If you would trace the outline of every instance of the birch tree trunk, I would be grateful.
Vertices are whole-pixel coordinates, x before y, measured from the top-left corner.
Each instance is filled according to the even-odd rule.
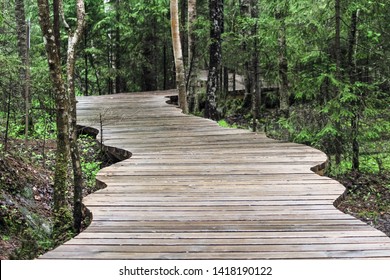
[[[184,113],[188,113],[188,107],[186,94],[185,77],[185,72],[182,51],[181,43],[180,38],[179,24],[178,5],[178,0],[171,0],[170,3],[171,25],[172,39],[173,48],[175,64],[176,72],[176,79],[177,87],[179,91],[179,105],[183,112]]]
[[[69,100],[70,98],[71,124],[70,128],[71,134],[71,146],[70,144],[73,169],[74,182],[73,213],[73,226],[76,233],[80,233],[82,218],[82,191],[84,187],[83,173],[81,168],[80,153],[77,144],[77,122],[76,99],[76,95],[74,81],[74,72],[76,59],[75,50],[80,41],[85,23],[85,8],[83,0],[77,0],[76,4],[77,12],[77,27],[73,34],[69,33],[67,66],[68,86]]]
[[[72,161],[74,181],[74,205],[73,207],[74,229],[76,233],[80,233],[82,218],[82,191],[84,187],[84,182],[80,159],[80,155],[77,143],[77,121],[76,100],[74,76],[76,56],[76,48],[81,40],[82,35],[85,24],[85,6],[83,0],[77,0],[76,4],[77,20],[77,25],[75,31],[68,30],[67,68],[67,87],[70,103],[70,132],[71,136],[70,147]]]
[[[69,160],[69,99],[66,91],[62,73],[60,59],[55,40],[53,25],[50,19],[50,13],[48,0],[37,0],[38,6],[40,26],[43,34],[46,51],[50,72],[51,79],[55,93],[56,108],[57,140],[56,163],[55,170],[54,183],[53,234],[54,238],[59,238],[63,233],[63,227],[69,225],[71,219],[67,209],[66,200],[66,196],[68,191],[67,186],[67,175]]]

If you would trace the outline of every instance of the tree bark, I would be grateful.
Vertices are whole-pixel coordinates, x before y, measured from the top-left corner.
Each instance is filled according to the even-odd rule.
[[[23,0],[15,0],[15,14],[17,29],[18,47],[18,51],[19,57],[21,61],[21,66],[19,70],[19,76],[21,83],[21,95],[23,96],[25,103],[25,138],[27,144],[28,132],[29,130],[30,116],[29,112],[30,108],[30,86],[29,53],[29,27],[26,22],[24,2]]]
[[[167,84],[168,86],[168,69],[167,52],[167,43],[164,39],[163,52],[163,90],[167,90],[168,89]]]
[[[257,130],[257,121],[259,114],[259,110],[261,94],[260,76],[259,63],[258,39],[258,19],[259,15],[258,6],[257,0],[251,0],[251,17],[255,20],[255,24],[252,28],[253,46],[252,55],[252,76],[253,76],[252,80],[253,82],[251,92],[252,90],[252,112],[253,118],[252,129],[255,133]]]
[[[89,95],[89,80],[88,75],[89,77],[88,59],[88,55],[86,51],[88,43],[87,33],[85,30],[84,35],[84,78],[85,90],[84,95],[87,96]],[[84,28],[87,30],[87,27]]]
[[[179,24],[178,5],[178,0],[171,0],[170,3],[171,23],[172,41],[174,56],[176,72],[176,79],[177,85],[179,92],[179,105],[183,112],[184,113],[188,113],[188,108],[186,92],[185,79],[185,72],[182,51],[181,43],[180,38]]]
[[[335,49],[336,71],[336,78],[339,83],[342,77],[341,72],[341,13],[340,0],[335,0]],[[338,119],[335,123],[336,131],[337,129],[337,134],[335,138],[335,159],[337,165],[341,163],[342,146],[341,133],[341,125]],[[338,86],[336,86],[336,98],[339,98],[340,90]]]
[[[189,80],[187,89],[189,93],[189,111],[193,113],[198,110],[198,105],[196,101],[197,100],[196,95],[196,88],[198,69],[198,62],[196,50],[196,35],[194,31],[195,27],[195,23],[197,15],[196,6],[197,0],[189,0],[188,3],[188,82]]]
[[[53,234],[55,238],[59,238],[63,233],[63,227],[70,223],[70,216],[67,209],[66,196],[68,191],[67,186],[67,175],[69,160],[69,99],[65,89],[60,60],[56,43],[52,24],[50,18],[50,13],[48,0],[37,0],[39,13],[39,20],[44,39],[50,72],[51,79],[55,93],[56,109],[57,135],[57,142],[56,161],[54,181],[54,204],[53,213],[54,217],[53,226]]]
[[[70,146],[73,170],[74,182],[74,200],[73,217],[74,221],[73,226],[76,233],[79,233],[81,229],[82,215],[82,191],[84,187],[84,182],[80,159],[80,155],[77,143],[77,119],[75,85],[74,78],[76,55],[76,48],[81,40],[82,35],[85,24],[85,6],[83,0],[77,0],[76,4],[77,18],[77,23],[75,31],[68,29],[68,38],[67,61],[67,87],[70,103],[70,133],[71,137]]]
[[[357,80],[356,50],[357,44],[357,38],[358,16],[359,12],[358,10],[354,10],[351,15],[351,20],[349,40],[348,56],[348,60],[349,76],[351,86],[351,90],[354,90],[355,86],[354,84]],[[352,171],[359,171],[360,163],[359,156],[360,158],[360,148],[358,139],[359,129],[359,120],[360,122],[359,113],[359,100],[357,100],[352,102],[351,106],[353,115],[351,119],[351,126],[352,134],[351,132],[352,148]],[[354,94],[358,94],[355,91]]]
[[[188,35],[188,30],[187,26],[188,20],[187,15],[188,17],[188,7],[189,3],[187,2],[190,0],[179,0],[180,10],[179,14],[180,16],[180,25],[179,23],[180,30],[180,34],[183,57],[183,61],[184,65],[188,65],[189,64],[188,41],[189,33]]]
[[[116,27],[115,34],[115,64],[116,72],[115,76],[116,82],[115,81],[116,89],[116,93],[120,93],[125,91],[125,82],[123,78],[121,70],[122,69],[121,50],[122,52],[121,45],[121,34],[120,30],[119,25],[118,25],[121,19],[121,12],[120,0],[116,0],[115,2],[116,16],[116,21],[118,26]]]
[[[244,100],[244,105],[248,104],[247,99],[251,98],[252,88],[253,80],[252,82],[252,77],[250,69],[250,65],[249,60],[246,59],[244,63],[245,83],[245,88],[246,92]],[[249,18],[251,16],[250,13],[251,0],[241,0],[240,3],[240,16],[245,17]],[[247,53],[248,51],[248,47],[247,40],[244,40],[244,41],[241,46],[242,52]],[[249,30],[242,30],[242,36],[246,38],[247,38],[251,35],[250,34]]]
[[[288,117],[289,113],[289,92],[288,69],[287,51],[286,32],[286,25],[285,21],[288,13],[288,2],[284,1],[279,11],[277,11],[276,18],[279,22],[278,43],[279,65],[279,98],[280,104],[279,109],[283,116]]]
[[[210,119],[217,120],[219,116],[217,108],[216,98],[221,90],[219,86],[220,82],[221,63],[222,57],[222,42],[221,38],[223,26],[223,0],[209,0],[210,32],[210,36],[211,42],[209,52],[209,68],[207,86],[206,94],[205,117]]]
[[[61,61],[61,57],[60,32],[60,8],[60,1],[62,0],[53,0],[53,23],[55,40],[57,48],[58,54],[59,55]]]
[[[7,152],[8,150],[8,140],[9,132],[10,120],[11,106],[11,102],[12,90],[10,89],[8,89],[8,96],[6,114],[6,124],[4,140],[4,152]]]

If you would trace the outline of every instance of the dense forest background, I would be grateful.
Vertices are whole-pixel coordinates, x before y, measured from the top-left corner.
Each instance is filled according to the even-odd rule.
[[[323,150],[329,157],[328,175],[341,179],[348,188],[350,196],[345,210],[354,210],[354,214],[374,222],[384,218],[389,226],[390,200],[390,5],[390,1],[334,0],[180,0],[179,7],[181,46],[185,71],[185,85],[189,113],[212,118],[226,126],[241,127],[267,133],[270,137],[307,144]],[[19,177],[33,169],[32,178],[45,177],[53,181],[55,166],[55,141],[57,133],[56,118],[58,111],[58,93],[54,90],[46,53],[47,43],[43,38],[38,6],[43,0],[0,0],[0,161],[1,243],[14,240],[17,258],[31,257],[22,240],[36,240],[32,249],[38,252],[49,248],[55,244],[51,239],[51,223],[46,221],[53,205],[50,201],[56,182],[47,183],[47,188],[41,189],[26,176],[27,182],[20,182]],[[76,95],[96,95],[171,89],[177,87],[174,51],[172,47],[170,0],[85,0],[85,21],[82,35],[75,50],[74,87]],[[59,62],[66,77],[69,53],[69,43],[78,25],[79,15],[76,9],[77,0],[63,1],[53,0],[50,4],[50,16],[59,54]],[[88,162],[82,155],[84,179],[93,183],[93,176],[99,168],[98,159],[93,157]],[[26,214],[28,207],[18,207],[29,198],[44,208],[40,214]],[[72,226],[61,225],[61,232],[72,232]],[[70,234],[55,235],[60,240],[66,239]],[[93,144],[87,144],[81,150],[89,150]],[[18,232],[23,232],[24,237],[15,238]],[[67,205],[77,204],[69,198]],[[67,182],[70,193],[74,190],[69,187],[73,182]],[[362,209],[355,209],[360,202]],[[34,190],[26,189],[26,183]]]

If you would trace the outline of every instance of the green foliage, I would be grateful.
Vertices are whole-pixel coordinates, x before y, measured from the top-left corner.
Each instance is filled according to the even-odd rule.
[[[96,184],[96,176],[98,172],[101,168],[100,153],[99,147],[97,143],[93,138],[89,136],[81,135],[78,141],[80,149],[81,165],[83,173],[87,188],[94,188]]]
[[[83,160],[81,164],[82,168],[82,169],[86,177],[86,186],[89,187],[94,187],[96,183],[96,176],[98,172],[101,168],[100,167],[101,163],[99,162],[84,162]]]
[[[225,128],[239,128],[239,126],[237,124],[233,123],[234,124],[229,124],[226,120],[222,119],[223,120],[218,121],[218,125]]]

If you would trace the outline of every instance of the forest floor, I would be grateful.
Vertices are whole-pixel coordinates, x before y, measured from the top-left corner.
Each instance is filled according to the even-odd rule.
[[[27,142],[27,148],[23,140],[11,140],[8,144],[9,148],[7,152],[0,152],[0,259],[32,259],[52,248],[53,242],[50,238],[51,207],[53,202],[53,184],[56,144],[54,140],[42,141],[36,140]],[[99,150],[95,140],[88,138],[83,138],[79,143],[81,155],[86,168],[100,166],[101,163],[97,157]],[[84,191],[84,196],[98,189],[93,180],[86,175],[85,181],[89,181],[89,185]],[[86,227],[88,223],[88,213],[86,212],[83,226]],[[69,170],[69,186],[71,186],[71,170]],[[70,190],[68,200],[70,206],[72,199]]]
[[[50,239],[50,221],[53,192],[54,159],[56,146],[54,140],[44,141],[30,141],[26,147],[23,140],[12,140],[9,144],[9,151],[0,154],[0,259],[32,259],[51,249],[53,243]],[[375,174],[350,173],[334,178],[346,186],[347,191],[345,197],[337,207],[342,211],[358,218],[390,236],[390,172],[381,175]],[[88,166],[100,165],[99,159],[95,155],[99,153],[98,148],[95,140],[89,138],[82,141],[80,145],[83,157]],[[97,190],[93,184],[84,191],[84,196]]]
[[[383,174],[372,174],[356,173],[350,172],[350,173],[338,176],[334,178],[344,185],[347,190],[345,197],[337,206],[338,209],[357,218],[382,231],[390,237],[390,172]]]

